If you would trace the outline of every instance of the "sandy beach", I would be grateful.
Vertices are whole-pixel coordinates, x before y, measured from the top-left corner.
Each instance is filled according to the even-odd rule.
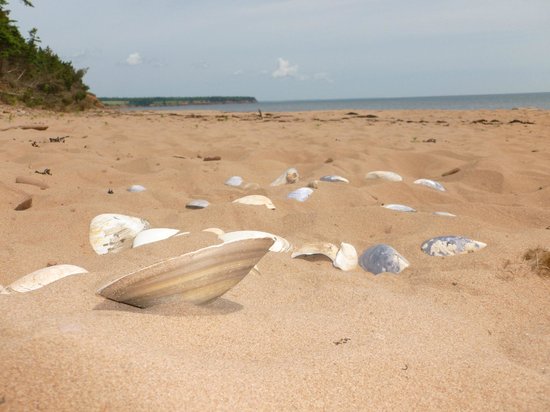
[[[344,111],[288,113],[247,113],[143,111],[139,112],[94,111],[76,114],[60,114],[1,106],[0,111],[0,179],[1,219],[0,286],[48,265],[73,264],[87,269],[89,274],[71,276],[31,292],[0,295],[0,411],[34,410],[125,411],[159,410],[550,410],[550,276],[523,258],[528,249],[550,249],[550,111],[531,109],[488,111]],[[142,309],[107,300],[94,292],[109,279],[176,255],[220,242],[215,235],[201,231],[211,227],[233,230],[260,230],[280,235],[297,247],[308,242],[351,243],[359,253],[378,243],[390,244],[411,263],[402,273],[374,275],[360,268],[342,272],[324,258],[291,258],[289,253],[268,253],[251,273],[221,298],[202,306],[174,303]],[[192,234],[102,256],[95,253],[88,240],[90,220],[101,213],[117,213],[144,218],[154,227],[176,228]],[[474,253],[445,257],[428,256],[419,247],[425,240],[442,235],[460,235],[486,243],[487,247]],[[349,183],[320,182],[307,202],[287,199],[287,193],[331,173],[349,179]],[[277,209],[231,203],[248,194],[268,195]],[[300,172],[298,183],[272,187],[270,183],[291,166]],[[403,177],[402,183],[365,179],[366,173],[378,170],[394,171]],[[435,179],[446,187],[445,193],[412,183],[419,178]],[[247,189],[223,184],[233,174],[258,185]],[[209,207],[195,211],[184,207],[192,199],[208,199]],[[416,213],[393,211],[380,206],[392,203],[412,206]],[[16,182],[18,176],[36,179],[48,188]],[[13,210],[28,195],[33,205],[25,210]],[[138,194],[126,190],[136,183],[148,189]],[[47,130],[17,128],[26,125],[45,125]],[[435,215],[436,210],[452,213],[455,217]]]

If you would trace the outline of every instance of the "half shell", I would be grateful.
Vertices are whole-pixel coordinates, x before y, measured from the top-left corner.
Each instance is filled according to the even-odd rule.
[[[434,212],[435,215],[451,217],[456,217],[456,215],[448,212],[441,211],[438,211]]]
[[[209,206],[209,202],[207,200],[201,199],[195,199],[188,202],[185,207],[189,209],[203,209]]]
[[[267,207],[268,209],[275,210],[275,206],[269,198],[265,196],[261,195],[249,195],[240,198],[233,201],[233,203],[238,203],[250,205],[263,205]]]
[[[144,186],[135,184],[137,185],[135,185],[130,186],[127,190],[130,192],[142,192],[146,190],[146,188]]]
[[[336,182],[349,183],[349,180],[341,176],[337,175],[328,175],[320,178],[321,181],[330,182]]]
[[[443,185],[436,181],[428,179],[419,179],[415,181],[414,180],[414,184],[418,184],[421,185],[440,191],[446,191],[446,190]]]
[[[300,202],[302,202],[306,201],[313,192],[313,189],[309,187],[303,187],[298,189],[297,189],[288,194],[287,197],[296,200]]]
[[[424,242],[421,246],[422,251],[431,256],[451,256],[459,254],[464,254],[474,252],[488,246],[485,243],[460,236],[455,236],[451,235],[449,236],[441,236],[430,239]]]
[[[388,272],[393,273],[399,273],[411,264],[391,246],[384,244],[380,244],[367,248],[359,258],[359,264],[363,269],[376,275],[380,273]]]
[[[383,206],[384,208],[396,211],[407,212],[415,212],[417,211],[413,208],[405,205],[399,204],[388,204]]]
[[[355,248],[353,245],[343,242],[342,242],[334,260],[333,263],[334,266],[344,271],[348,271],[353,270],[357,266],[358,262],[358,256]]]
[[[144,230],[137,234],[137,236],[133,239],[133,243],[132,247],[134,248],[148,244],[167,239],[180,233],[182,235],[190,233],[188,232],[179,233],[181,232],[177,229],[165,228],[153,228]]]
[[[10,284],[7,288],[8,291],[13,291],[23,293],[35,290],[68,276],[89,273],[86,269],[73,265],[61,264],[43,268],[26,275]]]
[[[289,184],[296,183],[299,179],[299,175],[298,171],[294,168],[290,168],[286,170],[286,171],[270,184],[270,186],[277,186],[285,184]]]
[[[332,260],[330,261],[334,261],[338,252],[338,247],[332,243],[324,242],[319,242],[315,243],[307,243],[303,245],[298,249],[291,254],[291,258],[295,258],[301,256],[307,256],[320,254],[326,256]]]
[[[243,183],[243,178],[239,176],[231,176],[231,177],[227,179],[224,183],[224,184],[229,186],[238,187],[242,185]]]
[[[149,228],[150,224],[146,220],[136,217],[119,214],[102,214],[93,218],[90,224],[89,240],[92,247],[96,253],[101,255],[111,252],[117,252],[126,247],[130,247],[133,239],[141,231]]]
[[[381,179],[394,182],[399,182],[403,180],[403,178],[398,174],[394,172],[388,171],[374,171],[367,173],[366,178],[367,179]]]
[[[272,239],[275,241],[269,250],[273,252],[286,252],[292,250],[292,245],[285,239],[277,235],[268,232],[258,231],[245,230],[243,231],[236,231],[224,233],[219,234],[218,236],[222,241],[227,242],[239,240],[250,239],[266,238],[267,237]]]
[[[100,288],[98,294],[112,300],[143,308],[160,303],[179,301],[190,302],[196,304],[206,303],[222,295],[238,283],[251,271],[254,266],[268,251],[273,242],[272,238],[263,238],[229,242],[207,247],[160,262],[124,276]]]

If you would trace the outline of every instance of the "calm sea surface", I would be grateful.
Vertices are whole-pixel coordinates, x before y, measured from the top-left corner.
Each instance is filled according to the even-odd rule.
[[[143,107],[129,108],[124,110],[164,110],[168,111],[183,110],[191,111],[204,110],[211,110],[227,112],[256,112],[260,109],[264,112],[289,112],[335,110],[359,110],[363,109],[376,110],[392,109],[397,110],[437,109],[450,110],[504,109],[532,107],[530,108],[550,109],[550,93],[527,93],[523,94],[477,95],[425,97],[352,99],[332,100],[275,101],[262,101],[252,104],[233,104],[199,105],[154,107]]]

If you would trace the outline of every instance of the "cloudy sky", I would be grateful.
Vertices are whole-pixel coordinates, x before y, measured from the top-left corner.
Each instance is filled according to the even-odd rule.
[[[323,99],[535,92],[550,92],[550,0],[212,0],[34,0],[35,8],[24,7],[18,0],[10,0],[11,15],[24,33],[36,26],[43,45],[48,45],[65,60],[70,60],[78,68],[89,67],[85,81],[98,96],[176,96],[249,95],[261,100]]]

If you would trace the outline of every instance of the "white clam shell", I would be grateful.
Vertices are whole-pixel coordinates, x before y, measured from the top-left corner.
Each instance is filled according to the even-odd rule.
[[[383,206],[384,208],[396,211],[407,212],[415,212],[417,211],[413,208],[405,205],[399,204],[387,204]]]
[[[267,207],[268,209],[275,210],[275,206],[271,200],[267,197],[262,195],[249,195],[240,198],[233,201],[233,203],[238,203],[250,205],[262,205]]]
[[[454,217],[456,217],[456,215],[448,212],[441,211],[437,211],[433,213],[433,214],[441,216]]]
[[[224,234],[225,233],[222,229],[216,228],[208,228],[201,231],[206,232],[207,232],[216,234],[218,237]]]
[[[238,187],[242,185],[244,181],[242,177],[238,176],[231,176],[231,177],[227,179],[224,183],[224,184],[229,186]]]
[[[137,185],[135,185],[130,186],[127,190],[130,192],[141,192],[146,191],[146,188],[144,186],[135,184]]]
[[[416,184],[421,185],[440,191],[446,191],[446,190],[442,184],[436,181],[428,179],[418,179],[412,183]]]
[[[358,255],[356,250],[354,246],[348,243],[342,242],[334,260],[333,263],[334,266],[344,271],[348,271],[352,270],[356,268],[358,263]]]
[[[285,184],[289,184],[296,183],[299,179],[299,175],[298,171],[294,168],[289,168],[281,175],[270,184],[270,186],[277,186]]]
[[[180,233],[179,229],[163,228],[153,228],[144,230],[137,234],[133,241],[132,247],[134,248],[167,239],[171,237],[176,235],[180,235],[189,234],[189,232],[184,232]]]
[[[209,206],[210,203],[206,200],[202,199],[196,199],[189,201],[185,206],[186,208],[191,209],[203,209]]]
[[[303,245],[297,249],[291,254],[291,258],[295,258],[301,256],[317,255],[320,254],[326,256],[334,261],[338,252],[338,247],[332,243],[326,242],[318,242],[314,243],[307,243]]]
[[[87,270],[78,266],[65,264],[61,264],[42,268],[26,275],[10,284],[7,288],[8,291],[13,291],[23,293],[38,289],[65,277],[73,275],[89,273]]]
[[[222,295],[243,279],[254,267],[259,260],[268,252],[269,248],[274,242],[272,238],[261,238],[228,242],[208,247],[168,259],[123,276],[100,288],[97,293],[102,296],[112,300],[143,308],[161,303],[182,301],[197,304],[206,303]]]
[[[96,253],[101,255],[111,252],[117,252],[126,247],[130,247],[133,239],[141,231],[149,228],[150,224],[146,220],[136,217],[119,214],[102,214],[93,218],[90,224],[89,240],[92,247]]]
[[[359,258],[359,264],[363,269],[376,275],[380,273],[388,272],[391,273],[399,273],[411,264],[391,246],[384,244],[379,244],[369,248],[363,252]]]
[[[222,241],[227,242],[239,240],[264,238],[268,237],[274,240],[276,242],[270,247],[270,251],[279,253],[282,252],[287,252],[292,249],[292,245],[286,239],[274,234],[268,232],[258,231],[245,230],[241,231],[236,231],[224,233],[218,236]]]
[[[485,248],[488,244],[460,236],[449,235],[447,236],[441,236],[430,239],[424,242],[421,246],[422,251],[431,256],[450,256],[469,253]]]
[[[337,175],[328,175],[320,177],[320,180],[326,182],[336,182],[349,183],[349,180],[341,176]]]
[[[293,191],[287,195],[287,197],[296,200],[300,202],[302,202],[306,201],[313,192],[313,189],[308,187],[302,187]]]
[[[394,182],[399,182],[403,180],[403,178],[398,174],[394,172],[388,171],[372,171],[368,173],[367,172],[366,179],[381,179]]]

